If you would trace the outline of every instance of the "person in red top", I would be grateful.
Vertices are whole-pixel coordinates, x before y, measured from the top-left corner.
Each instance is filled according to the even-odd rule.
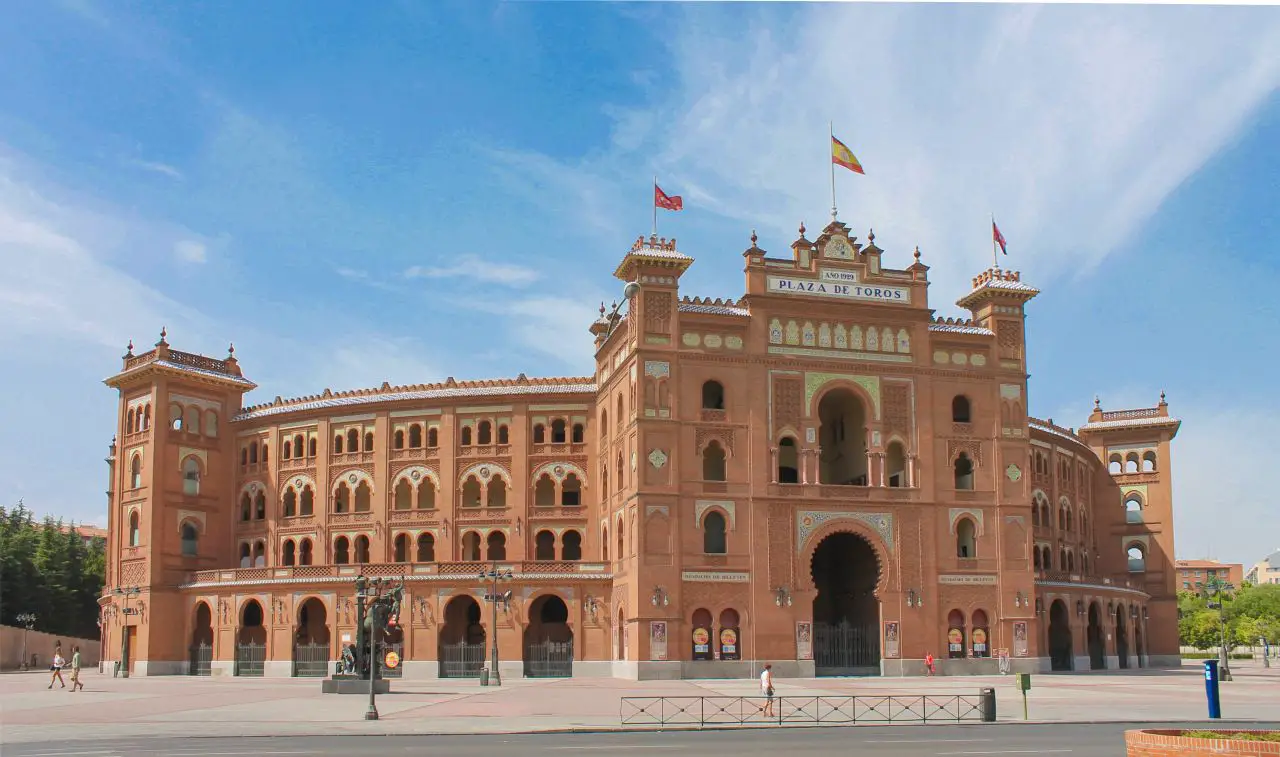
[[[935,663],[934,658],[931,652],[926,654],[925,662],[927,670],[927,674],[932,677],[935,673]]]

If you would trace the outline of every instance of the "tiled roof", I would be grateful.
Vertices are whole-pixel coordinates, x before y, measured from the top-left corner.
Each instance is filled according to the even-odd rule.
[[[1033,429],[1053,435],[1073,442],[1079,445],[1087,447],[1083,440],[1068,430],[1048,423],[1035,418],[1028,417],[1028,426]]]
[[[366,404],[414,400],[436,400],[477,397],[550,394],[595,394],[597,385],[589,378],[564,378],[560,379],[545,379],[457,382],[452,386],[445,384],[421,385],[409,387],[385,387],[379,390],[368,390],[325,397],[315,396],[250,407],[235,417],[234,421],[254,420],[281,414],[334,407],[347,407]]]
[[[680,312],[720,315],[728,315],[746,317],[750,316],[749,308],[726,304],[716,304],[697,302],[691,302],[681,301],[677,307]]]
[[[1135,428],[1151,426],[1158,426],[1180,424],[1180,419],[1169,416],[1159,417],[1139,417],[1114,420],[1107,420],[1084,424],[1080,430],[1100,430],[1120,428]]]
[[[1019,281],[1011,281],[999,279],[993,279],[983,283],[982,287],[1011,291],[1033,293],[1038,293],[1039,289]]]
[[[105,380],[108,381],[117,380],[137,371],[150,367],[160,367],[173,369],[237,384],[250,388],[257,387],[254,383],[242,377],[208,369],[161,360],[155,360],[148,362],[142,363]]]
[[[993,336],[994,332],[987,328],[975,326],[952,324],[944,324],[934,323],[929,326],[930,332],[964,334],[988,336]]]

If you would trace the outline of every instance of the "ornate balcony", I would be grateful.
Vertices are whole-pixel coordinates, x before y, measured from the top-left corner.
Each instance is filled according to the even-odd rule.
[[[184,585],[204,586],[281,583],[292,584],[313,582],[324,583],[350,583],[359,575],[371,577],[404,577],[406,581],[442,581],[467,585],[476,583],[480,573],[489,569],[492,565],[489,561],[465,562],[388,563],[251,568],[208,570],[195,571],[188,574]],[[544,577],[573,577],[579,580],[607,580],[612,578],[609,563],[599,562],[556,561],[498,561],[499,569],[510,569],[516,579],[538,580]]]

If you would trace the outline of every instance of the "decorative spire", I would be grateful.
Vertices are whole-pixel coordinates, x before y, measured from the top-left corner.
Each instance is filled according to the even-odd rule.
[[[921,259],[921,252],[917,244],[913,253],[914,260],[918,263]]]
[[[875,236],[874,234],[874,230],[870,228],[868,235],[868,240],[869,244],[874,245]]]
[[[160,335],[160,339],[156,345],[158,347],[163,346],[167,346],[167,328],[163,326]]]
[[[805,237],[806,229],[804,222],[802,220],[799,227],[799,233],[801,238]]]
[[[134,345],[131,339],[130,339],[127,346],[127,352],[125,357],[134,357],[133,349],[134,351]]]
[[[753,249],[757,246],[758,239],[755,228],[753,229],[750,237],[752,244]]]
[[[1100,399],[1098,395],[1095,395],[1094,400],[1094,404],[1093,411],[1101,411],[1100,403]]]
[[[1160,395],[1160,405],[1167,405],[1166,398],[1165,390],[1161,390]]]
[[[234,342],[229,343],[228,354],[228,359],[234,358],[235,351],[234,346]]]

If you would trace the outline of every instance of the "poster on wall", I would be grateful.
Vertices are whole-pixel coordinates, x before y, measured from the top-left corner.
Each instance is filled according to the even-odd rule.
[[[984,628],[975,628],[972,633],[971,637],[972,645],[972,653],[973,657],[989,657],[987,630]]]
[[[704,627],[694,628],[692,634],[693,652],[692,656],[694,660],[708,660],[713,659],[710,643],[710,630]]]
[[[741,652],[739,644],[739,632],[737,628],[722,628],[720,632],[720,659],[725,660],[737,660],[741,659]]]
[[[887,621],[885,624],[885,654],[886,658],[895,659],[899,657],[899,623],[896,621]]]
[[[1028,654],[1028,638],[1027,623],[1024,621],[1017,621],[1013,623],[1014,645],[1014,656],[1019,657],[1026,657]]]
[[[965,656],[964,645],[964,633],[963,629],[957,627],[953,627],[948,630],[948,656],[951,658],[962,658]]]
[[[651,621],[650,626],[651,635],[650,640],[650,650],[651,660],[662,661],[667,660],[667,621]]]
[[[807,621],[796,622],[796,634],[797,656],[797,660],[809,660],[813,659],[812,635],[812,623]]]

